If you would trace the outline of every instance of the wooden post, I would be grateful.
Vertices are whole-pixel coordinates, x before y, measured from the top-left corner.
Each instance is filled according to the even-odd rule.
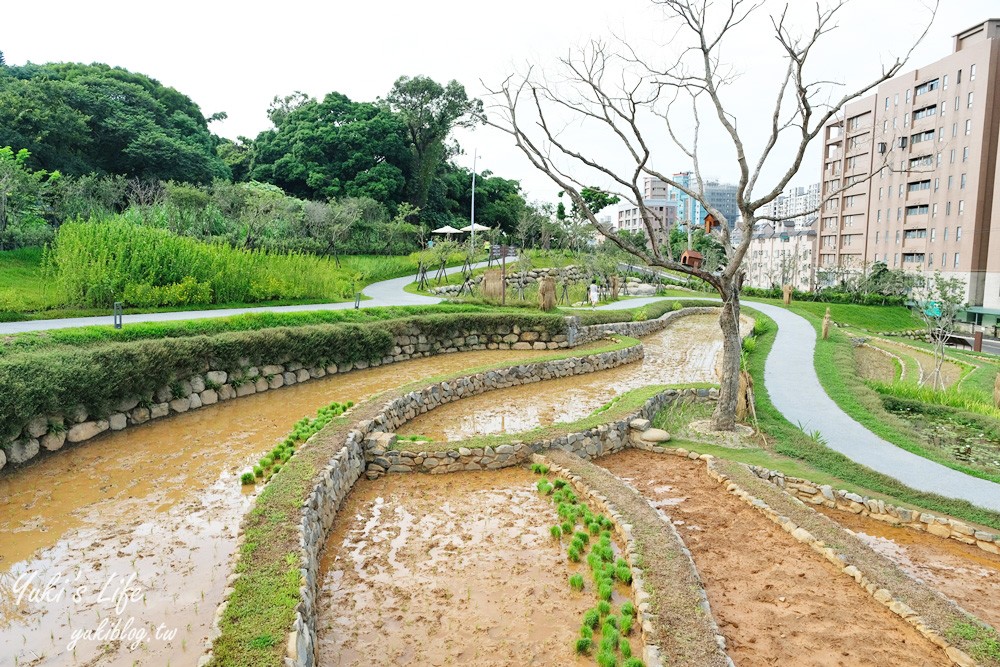
[[[790,305],[792,300],[792,296],[793,286],[789,284],[783,285],[783,301],[785,306]]]
[[[505,305],[507,283],[506,282],[506,262],[505,262],[507,251],[507,246],[501,245],[500,249],[501,255],[501,305]]]
[[[828,339],[831,320],[831,313],[828,305],[823,319],[822,330],[822,337],[824,340]]]
[[[544,311],[549,311],[555,308],[556,303],[555,290],[555,279],[551,276],[546,276],[539,280],[539,290],[538,294],[539,302],[539,308]]]

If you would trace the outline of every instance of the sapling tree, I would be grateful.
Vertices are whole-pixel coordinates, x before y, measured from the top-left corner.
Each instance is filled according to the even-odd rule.
[[[934,389],[945,389],[941,371],[945,357],[945,347],[955,330],[958,313],[965,308],[965,284],[961,279],[945,277],[938,271],[926,281],[923,288],[919,290],[919,297],[914,307],[926,326],[927,336],[933,347],[934,370],[930,379]]]
[[[723,302],[719,322],[724,341],[720,395],[711,423],[716,430],[734,430],[739,387],[740,341],[740,293],[744,280],[744,261],[757,220],[768,218],[759,211],[783,193],[804,162],[809,146],[844,106],[900,73],[916,45],[852,89],[826,80],[814,68],[815,55],[833,31],[847,0],[836,0],[826,7],[816,6],[813,24],[800,33],[792,24],[790,4],[773,11],[769,0],[653,0],[665,17],[662,45],[655,57],[647,57],[629,42],[595,40],[557,61],[556,72],[546,75],[538,65],[511,75],[489,90],[494,101],[483,121],[508,135],[517,148],[569,198],[581,217],[611,241],[646,264],[687,274],[711,284]],[[638,209],[648,239],[662,237],[662,222],[643,187],[646,178],[657,179],[698,202],[720,223],[715,231],[727,257],[715,269],[683,265],[670,247],[637,248],[599,220],[583,192],[598,183],[603,191]],[[735,74],[731,56],[741,33],[752,31],[755,44],[765,45],[757,18],[767,15],[771,39],[783,60],[779,70],[754,67],[762,89],[773,88],[770,105],[761,95],[750,101],[727,93]],[[733,156],[738,179],[736,199],[740,220],[728,220],[706,196],[702,168],[704,135],[722,136]],[[659,170],[659,148],[669,141],[692,163],[694,178],[682,182]],[[764,105],[770,110],[766,124],[756,123],[742,111]],[[938,6],[928,6],[928,28]],[[618,148],[617,154],[608,153],[608,143]]]

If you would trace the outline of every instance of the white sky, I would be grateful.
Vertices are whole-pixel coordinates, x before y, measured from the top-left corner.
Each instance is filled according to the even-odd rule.
[[[530,62],[550,69],[556,57],[591,38],[616,33],[669,58],[670,46],[651,48],[650,39],[662,46],[670,37],[647,0],[515,0],[488,4],[452,0],[352,2],[309,2],[300,0],[266,3],[178,0],[158,3],[108,0],[34,2],[0,0],[0,46],[9,64],[54,61],[103,62],[146,74],[191,96],[206,115],[225,110],[230,118],[212,126],[216,134],[254,136],[269,125],[265,112],[272,96],[301,90],[317,98],[336,90],[355,100],[368,101],[386,94],[397,76],[423,74],[442,82],[455,78],[464,84],[471,95],[483,95],[481,80],[493,85],[514,69]],[[925,0],[856,0],[818,60],[820,76],[855,85],[876,75],[880,61],[905,49],[925,15]],[[763,26],[758,23],[739,34],[725,55],[741,69],[741,79],[732,91],[742,132],[757,137],[770,126],[770,110],[760,97],[774,81]],[[520,180],[531,199],[554,200],[555,187],[528,163],[507,138],[490,127],[457,135],[467,154],[456,161],[471,167],[473,149],[479,149],[479,168]],[[951,53],[953,34],[1000,13],[999,0],[942,0],[942,7],[930,34],[910,62],[915,68]],[[735,179],[735,165],[716,136],[703,139],[705,176]],[[659,135],[654,165],[666,173],[688,169],[688,162]],[[793,184],[819,181],[819,154],[815,146]],[[596,141],[587,145],[597,157],[616,163],[612,146]],[[790,0],[796,10],[814,6],[801,0]]]

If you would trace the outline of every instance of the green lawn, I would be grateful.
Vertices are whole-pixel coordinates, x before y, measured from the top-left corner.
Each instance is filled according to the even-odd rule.
[[[923,328],[923,322],[904,306],[874,306],[851,304],[833,304],[820,302],[794,301],[787,309],[803,316],[812,316],[822,319],[828,306],[830,308],[832,320],[837,324],[856,327],[871,332],[904,331]],[[781,299],[774,299],[747,297],[747,302],[756,301],[784,307]]]
[[[47,309],[57,305],[57,298],[42,270],[42,256],[43,252],[41,248],[26,248],[12,251],[0,251],[0,316],[4,312],[18,312]]]

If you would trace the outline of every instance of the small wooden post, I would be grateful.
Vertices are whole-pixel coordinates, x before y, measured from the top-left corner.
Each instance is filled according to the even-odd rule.
[[[789,284],[783,285],[783,302],[785,306],[790,305],[792,300],[792,296],[793,286]]]
[[[828,305],[823,319],[822,330],[822,337],[824,340],[828,339],[831,320],[831,313]]]
[[[539,290],[538,294],[539,302],[539,308],[544,311],[549,311],[555,308],[556,303],[555,288],[555,279],[551,276],[547,276],[539,280]]]

